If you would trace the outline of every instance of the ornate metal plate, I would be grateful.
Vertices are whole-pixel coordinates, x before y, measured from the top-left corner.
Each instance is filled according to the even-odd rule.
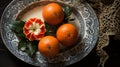
[[[79,61],[89,54],[90,52],[94,47],[97,41],[98,37],[98,28],[99,26],[97,18],[95,13],[91,7],[86,3],[78,2],[77,0],[73,2],[72,0],[43,0],[45,1],[37,0],[13,0],[8,6],[5,10],[2,16],[1,21],[1,35],[5,45],[13,55],[14,55],[18,58],[25,62],[36,66],[47,67],[61,67],[69,65]],[[74,47],[70,48],[59,53],[60,54],[53,58],[46,58],[42,56],[39,52],[37,52],[35,57],[34,60],[27,55],[26,53],[19,51],[18,50],[18,43],[19,41],[15,34],[9,29],[9,24],[11,21],[12,20],[16,20],[16,18],[20,18],[19,14],[20,14],[23,9],[27,9],[26,6],[30,8],[28,9],[31,9],[36,6],[33,6],[31,5],[39,4],[41,5],[37,5],[37,6],[44,5],[51,2],[55,2],[61,4],[62,6],[66,5],[70,6],[74,9],[73,12],[73,16],[78,19],[75,20],[78,22],[71,22],[76,25],[79,31],[79,39],[77,43]]]

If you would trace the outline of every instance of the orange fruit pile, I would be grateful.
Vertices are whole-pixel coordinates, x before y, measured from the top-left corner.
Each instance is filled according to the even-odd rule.
[[[56,38],[53,36],[46,36],[42,38],[39,42],[38,46],[38,50],[40,51],[43,56],[48,57],[53,57],[57,55],[59,53],[60,49],[60,42],[63,46],[67,47],[75,45],[76,41],[77,43],[78,37],[78,32],[76,28],[73,24],[67,23],[62,25],[61,25],[56,32]]]
[[[49,35],[44,37],[40,40],[38,45],[38,49],[43,56],[48,57],[53,57],[57,55],[59,53],[60,49],[60,43],[64,46],[66,47],[67,45],[67,47],[72,46],[77,42],[78,37],[78,33],[77,29],[73,24],[67,23],[65,24],[61,24],[63,25],[59,26],[56,32],[56,37],[52,36]],[[54,25],[60,24],[63,20],[64,18],[64,14],[63,10],[61,6],[55,3],[51,3],[43,7],[42,14],[45,21],[49,24],[53,26]]]

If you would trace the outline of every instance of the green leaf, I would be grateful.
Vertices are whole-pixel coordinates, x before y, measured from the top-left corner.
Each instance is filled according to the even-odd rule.
[[[67,6],[65,6],[64,9],[64,13],[65,17],[63,21],[67,21],[69,19],[72,12],[72,11],[71,7]]]
[[[25,23],[24,21],[12,21],[9,25],[10,29],[15,33],[18,38],[20,38],[20,42],[18,44],[18,50],[21,51],[26,52],[30,57],[34,57],[33,56],[37,50],[37,47],[38,41],[29,41],[25,36],[23,32],[23,28]]]
[[[26,38],[23,32],[23,28],[25,23],[24,21],[15,21],[13,19],[9,25],[10,28],[16,35],[18,37],[21,39],[26,39]]]
[[[37,50],[37,46],[38,42],[36,41],[29,41],[27,45],[26,50],[25,52],[31,57],[34,55]]]
[[[34,57],[33,56],[36,52],[37,51],[37,47],[38,41],[30,41],[26,39],[27,40],[21,40],[18,45],[18,50],[21,51],[26,52],[30,57]]]
[[[26,39],[25,35],[22,33],[17,33],[16,35],[21,39]]]
[[[12,21],[9,25],[10,29],[16,33],[23,33],[23,29],[25,22],[23,21]]]
[[[56,32],[57,28],[61,25],[55,25],[53,26],[49,24],[46,22],[45,22],[46,34],[45,32],[46,37],[47,35],[56,36]]]
[[[27,47],[27,42],[25,41],[20,41],[18,44],[18,50],[21,51],[25,51]]]

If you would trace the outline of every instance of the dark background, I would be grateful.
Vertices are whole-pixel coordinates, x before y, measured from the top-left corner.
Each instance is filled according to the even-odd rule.
[[[10,53],[3,43],[1,37],[0,38],[0,67],[36,67],[31,65],[30,65],[20,60]],[[115,36],[110,36],[110,41],[109,46],[105,47],[104,50],[106,50],[110,57],[109,58],[105,64],[105,67],[120,67],[120,57],[119,59],[120,55],[120,42],[119,40],[115,40],[114,37]],[[97,67],[97,65],[99,62],[99,58],[96,53],[96,49],[95,51],[96,48],[94,48],[91,52],[90,54],[80,61],[74,64],[67,66],[68,67]],[[0,0],[0,19],[1,17],[1,16],[5,8],[12,0]]]

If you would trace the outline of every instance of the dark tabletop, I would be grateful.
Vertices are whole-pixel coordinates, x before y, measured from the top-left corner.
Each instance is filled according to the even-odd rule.
[[[0,38],[0,67],[36,67],[31,65],[30,65],[20,60],[10,53],[3,43],[1,37]],[[109,46],[108,46],[103,49],[107,51],[106,52],[109,54],[109,58],[105,64],[105,67],[120,67],[120,42],[119,40],[115,40],[114,37],[115,36],[110,36],[110,41]],[[90,54],[80,61],[74,64],[67,66],[68,67],[97,67],[97,65],[99,62],[99,58],[96,53],[96,49],[95,51],[96,48],[94,48],[91,52]],[[0,18],[5,8],[12,0],[0,0]]]

